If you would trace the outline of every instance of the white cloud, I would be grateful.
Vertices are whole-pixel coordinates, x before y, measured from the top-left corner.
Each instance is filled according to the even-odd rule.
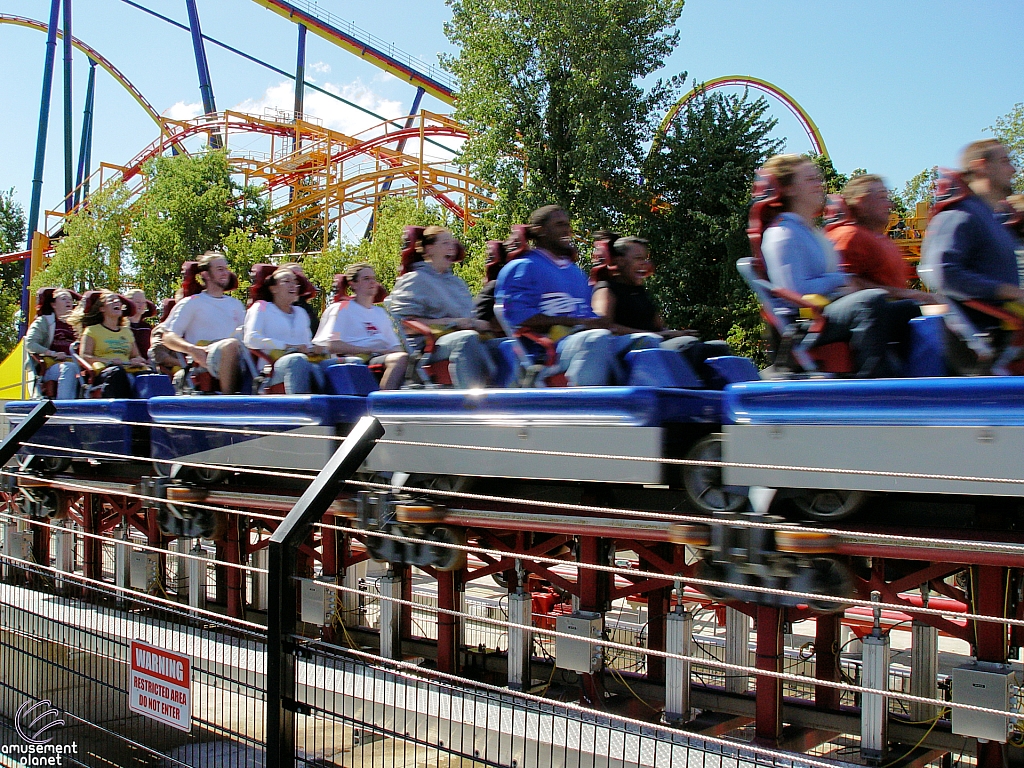
[[[331,71],[331,66],[325,62],[319,61],[309,65],[309,69],[315,72],[322,74],[329,74]]]
[[[163,112],[162,115],[171,119],[178,120],[189,120],[205,113],[201,103],[189,103],[187,104],[183,101],[179,101]]]
[[[304,96],[304,112],[322,121],[325,127],[351,135],[367,129],[381,121],[322,93],[307,89]],[[406,113],[401,102],[385,98],[374,92],[360,81],[356,81],[339,86],[329,83],[324,83],[324,89],[387,118],[401,117]],[[291,112],[294,108],[294,87],[292,81],[284,81],[267,89],[259,98],[245,100],[232,109],[261,115],[266,110],[280,110]]]

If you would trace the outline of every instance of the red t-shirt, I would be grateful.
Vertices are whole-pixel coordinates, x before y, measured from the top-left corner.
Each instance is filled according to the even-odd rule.
[[[913,276],[910,265],[904,261],[898,247],[884,234],[877,233],[855,224],[844,224],[826,233],[833,243],[839,257],[840,268],[846,273],[860,277],[878,285],[896,288],[908,288],[908,282]]]

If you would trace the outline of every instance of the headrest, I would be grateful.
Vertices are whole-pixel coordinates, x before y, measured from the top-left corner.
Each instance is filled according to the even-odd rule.
[[[827,196],[824,217],[824,230],[827,232],[845,224],[854,223],[844,197],[837,194],[831,194]]]
[[[145,320],[157,315],[158,311],[157,305],[153,301],[146,299],[146,305],[141,314],[141,320]]]
[[[592,266],[589,276],[589,281],[591,285],[610,280],[617,270],[613,257],[612,246],[619,237],[613,236],[609,238],[603,238],[595,241],[592,254]]]
[[[333,280],[333,290],[332,303],[338,303],[347,301],[352,298],[351,285],[345,274],[335,274]],[[388,294],[385,288],[380,284],[378,290],[374,297],[373,301],[375,304],[384,301]]]
[[[94,289],[86,292],[82,295],[81,300],[82,311],[84,315],[88,315],[95,311],[95,307],[101,296],[104,291],[98,289]],[[126,317],[134,314],[134,304],[128,299],[121,294],[117,294],[121,301],[122,309],[122,316]]]
[[[253,265],[250,271],[250,275],[251,285],[249,291],[249,306],[261,299],[267,300],[267,291],[265,285],[267,280],[278,268],[276,265],[264,263]]]
[[[410,225],[406,225],[403,230],[402,249],[400,255],[400,262],[399,275],[403,275],[410,271],[415,263],[422,261],[422,255],[417,252],[417,247],[420,243],[425,227]]]
[[[181,293],[183,297],[191,296],[202,292],[203,288],[201,283],[198,279],[199,270],[197,261],[187,261],[182,264],[181,272],[182,278]]]
[[[764,231],[782,211],[783,204],[780,186],[774,176],[761,169],[757,169],[752,194],[752,204],[749,212],[747,232],[756,269],[763,271],[763,258],[761,250],[761,242]]]
[[[160,312],[158,320],[159,323],[164,323],[168,318],[173,309],[176,304],[176,300],[172,298],[166,298],[160,301]]]
[[[507,256],[507,262],[521,257],[530,251],[529,232],[529,225],[521,224],[511,226],[510,237],[506,246]]]
[[[508,251],[504,242],[497,240],[489,240],[486,244],[487,258],[485,264],[485,280],[489,282],[497,279],[499,273],[503,266],[507,263],[508,257]]]
[[[965,199],[973,193],[959,172],[948,169],[940,168],[933,186],[933,204],[929,211],[929,218],[957,203]]]
[[[52,303],[55,293],[62,290],[66,290],[72,296],[76,303],[81,300],[81,295],[76,292],[69,289],[61,289],[60,287],[44,287],[37,290],[36,297],[36,313],[39,315],[52,313]]]
[[[304,300],[308,301],[316,296],[317,292],[316,288],[305,274],[295,274],[299,285],[299,294],[300,300]]]

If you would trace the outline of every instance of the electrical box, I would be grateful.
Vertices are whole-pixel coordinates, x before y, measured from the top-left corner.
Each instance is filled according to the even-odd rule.
[[[1012,668],[1005,664],[975,662],[952,669],[952,702],[1006,711],[1011,709],[1011,690],[1016,684]],[[952,707],[952,730],[954,734],[974,737],[985,741],[1006,742],[1009,717],[966,710]]]
[[[27,561],[31,560],[32,553],[33,535],[31,531],[18,531],[14,525],[10,525],[5,531],[4,554],[9,556],[9,557]],[[17,567],[23,567],[19,564],[13,564]]]
[[[556,638],[555,655],[557,667],[584,673],[594,673],[601,670],[603,663],[603,646],[587,641],[587,639],[601,640],[604,627],[603,613],[577,611],[569,615],[556,616],[556,631],[582,638],[578,640],[560,636]]]
[[[143,591],[147,591],[153,583],[157,581],[157,577],[159,565],[159,557],[157,553],[144,550],[133,550],[130,555],[129,572],[129,581],[131,588]]]
[[[328,582],[312,579],[302,579],[300,589],[301,598],[300,603],[300,615],[301,621],[318,626],[326,626],[331,623],[335,612],[335,599],[336,591],[327,587]]]

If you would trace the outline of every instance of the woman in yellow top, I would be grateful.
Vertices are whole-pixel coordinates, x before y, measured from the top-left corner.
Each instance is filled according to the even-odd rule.
[[[140,356],[128,319],[132,313],[130,303],[114,292],[107,290],[94,290],[86,293],[79,305],[69,318],[69,323],[78,331],[81,338],[79,356],[96,371],[100,372],[100,378],[104,385],[104,397],[130,397],[133,378],[129,373],[148,370],[147,361]]]

